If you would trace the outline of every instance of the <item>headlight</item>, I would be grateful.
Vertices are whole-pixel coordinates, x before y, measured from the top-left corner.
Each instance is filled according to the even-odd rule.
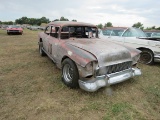
[[[90,62],[86,65],[86,70],[88,70],[88,71],[93,69],[93,64],[94,63]]]
[[[140,54],[137,55],[133,57],[132,58],[132,65],[136,64],[140,57]]]

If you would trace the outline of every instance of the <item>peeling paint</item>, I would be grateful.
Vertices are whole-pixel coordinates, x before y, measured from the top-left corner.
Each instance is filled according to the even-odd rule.
[[[72,53],[71,51],[70,51],[68,51],[68,55],[70,55],[71,57]]]

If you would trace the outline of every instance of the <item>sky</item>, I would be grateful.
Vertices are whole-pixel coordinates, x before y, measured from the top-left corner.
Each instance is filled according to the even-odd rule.
[[[29,18],[40,18],[44,16],[45,17],[50,19],[51,21],[55,19],[59,19],[62,16],[70,20],[76,19],[77,21],[91,23],[96,25],[100,23],[104,24],[108,22],[110,22],[115,26],[120,26],[129,27],[133,25],[134,23],[141,22],[144,26],[145,27],[151,27],[153,26],[160,27],[160,0],[0,0],[0,21],[15,21],[15,19],[18,19],[24,16],[28,17]]]

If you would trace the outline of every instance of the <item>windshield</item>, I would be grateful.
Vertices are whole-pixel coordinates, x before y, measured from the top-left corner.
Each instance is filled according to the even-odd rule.
[[[146,36],[149,37],[151,37],[152,32],[151,34],[151,32],[146,32]]]
[[[113,30],[107,29],[106,30],[102,30],[102,34],[106,36],[110,36],[110,35],[112,31]]]
[[[9,28],[20,28],[20,26],[12,25],[13,26],[9,26]]]
[[[70,37],[79,38],[98,38],[98,29],[96,27],[82,26],[66,26],[62,28],[61,31],[61,39],[69,39]]]
[[[128,31],[127,29],[123,35],[125,37],[146,37],[146,35],[141,29],[135,28],[129,28]]]

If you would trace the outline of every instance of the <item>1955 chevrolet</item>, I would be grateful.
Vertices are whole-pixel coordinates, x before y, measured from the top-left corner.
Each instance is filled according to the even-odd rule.
[[[44,32],[39,33],[39,51],[41,56],[47,55],[51,59],[55,62],[58,68],[62,69],[62,80],[64,84],[71,88],[76,88],[80,87],[82,89],[86,91],[93,92],[99,89],[99,88],[122,82],[131,78],[138,75],[141,75],[141,70],[136,67],[137,62],[140,56],[140,51],[129,47],[120,45],[101,39],[99,39],[98,34],[98,28],[94,25],[86,23],[76,22],[62,21],[53,22],[49,23]]]

